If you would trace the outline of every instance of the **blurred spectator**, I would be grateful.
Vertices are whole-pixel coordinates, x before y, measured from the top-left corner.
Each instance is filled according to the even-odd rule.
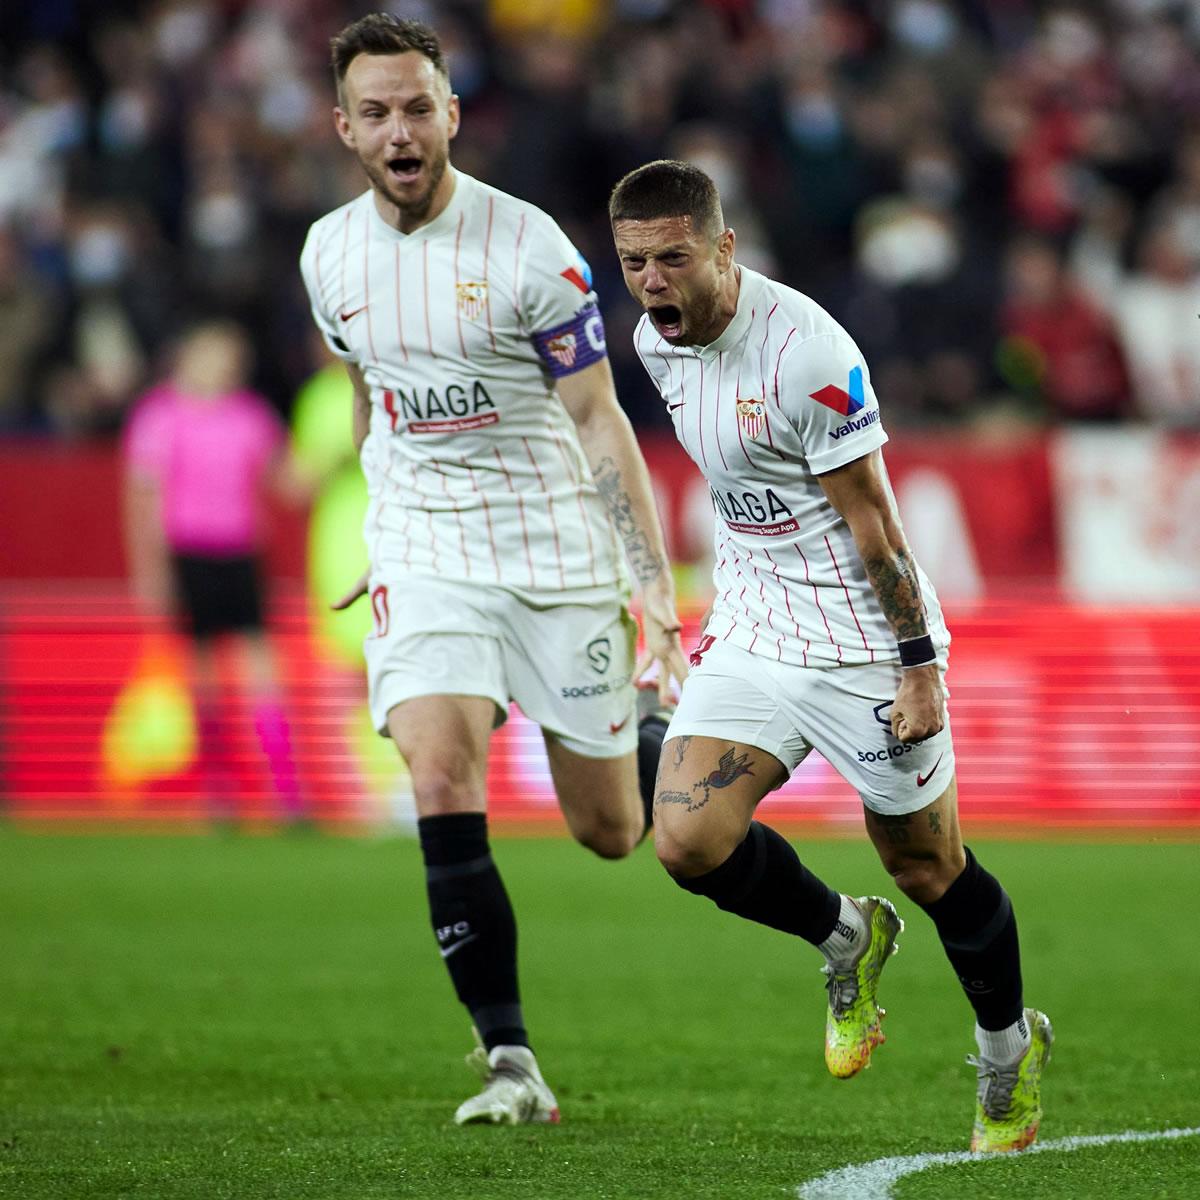
[[[48,348],[52,329],[51,298],[47,288],[33,276],[24,260],[23,249],[12,232],[0,226],[0,430],[16,428],[27,422],[26,404],[34,367],[43,351]]]
[[[916,424],[975,418],[999,393],[991,360],[1001,329],[1001,254],[1018,229],[1054,238],[1091,303],[1122,312],[1121,329],[1138,325],[1133,303],[1120,302],[1133,230],[1170,227],[1188,257],[1200,241],[1200,20],[1193,6],[1148,0],[1004,0],[877,0],[569,0],[395,0],[389,7],[428,19],[440,29],[467,121],[454,153],[464,169],[553,212],[593,261],[614,347],[629,336],[629,310],[609,268],[603,204],[613,180],[647,159],[681,154],[720,174],[744,256],[833,308],[871,355],[893,418]],[[64,3],[0,6],[0,225],[17,245],[0,251],[0,271],[27,281],[0,301],[23,312],[2,352],[20,357],[3,384],[2,428],[55,429],[73,437],[111,434],[190,311],[218,308],[255,330],[259,383],[270,395],[293,396],[315,365],[306,348],[307,308],[295,262],[308,224],[362,187],[332,134],[328,37],[362,8],[345,0],[127,0],[107,5]],[[1188,424],[1179,407],[1131,356],[1139,411],[1148,419]],[[1164,300],[1162,249],[1146,250],[1130,283]],[[633,372],[622,394],[639,423],[662,416]]]
[[[247,389],[251,351],[245,332],[229,322],[213,321],[191,328],[181,342],[171,377],[145,395],[132,416],[126,436],[126,539],[134,591],[148,613],[174,615],[193,639],[200,757],[215,819],[232,819],[230,757],[234,742],[230,704],[222,702],[216,640],[227,635],[238,642],[250,691],[253,726],[270,771],[281,820],[294,822],[306,816],[292,753],[289,722],[282,701],[273,654],[264,632],[259,565],[262,491],[268,484],[288,490],[284,427],[267,400]]]
[[[1067,276],[1060,254],[1050,241],[1031,235],[1018,235],[1008,247],[1005,265],[1005,296],[998,322],[1001,339],[998,351],[1002,372],[1012,388],[1037,400],[1051,420],[1113,421],[1128,414],[1128,387],[1123,358],[1107,315],[1093,305]]]
[[[1187,240],[1186,231],[1178,220],[1165,220],[1148,228],[1139,243],[1136,269],[1125,278],[1115,295],[1114,312],[1131,373],[1135,406],[1139,415],[1163,425],[1178,428],[1200,428],[1200,260]]]

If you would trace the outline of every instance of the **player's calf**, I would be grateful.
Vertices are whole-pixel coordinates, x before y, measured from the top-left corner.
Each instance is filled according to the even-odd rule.
[[[484,813],[453,813],[418,819],[418,830],[425,867],[430,915],[439,951],[461,1003],[466,1007],[488,1051],[497,1045],[523,1045],[528,1043],[520,1004],[517,971],[517,929],[511,903],[490,852]]]

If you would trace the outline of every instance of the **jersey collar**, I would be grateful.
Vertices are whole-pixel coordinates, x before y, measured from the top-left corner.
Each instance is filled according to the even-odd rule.
[[[447,172],[454,179],[454,189],[446,208],[432,221],[407,234],[388,224],[379,213],[374,201],[373,193],[368,191],[367,196],[373,219],[378,228],[385,231],[399,241],[407,243],[424,241],[454,230],[460,215],[467,204],[474,180],[470,176],[458,171],[452,165],[447,164]]]

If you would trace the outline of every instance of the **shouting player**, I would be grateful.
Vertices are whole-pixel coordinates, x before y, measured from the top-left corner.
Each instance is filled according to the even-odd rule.
[[[707,175],[689,164],[660,160],[626,175],[612,192],[609,218],[628,289],[646,311],[635,332],[636,349],[670,412],[679,440],[711,485],[716,513],[716,597],[663,749],[654,804],[657,855],[678,884],[733,913],[801,937],[823,952],[829,999],[825,1055],[830,1072],[841,1079],[858,1073],[882,1039],[877,981],[903,925],[887,899],[839,895],[808,870],[782,836],[752,818],[759,802],[816,747],[861,796],[869,836],[898,887],[930,916],[976,1016],[978,1099],[971,1147],[981,1151],[1019,1150],[1034,1141],[1041,1115],[1040,1078],[1053,1035],[1046,1016],[1023,1005],[1017,927],[1008,894],[960,841],[955,765],[943,680],[950,641],[934,591],[908,549],[879,450],[886,439],[863,356],[846,332],[810,298],[736,264],[734,230],[725,227],[717,189]]]
[[[435,33],[418,22],[373,13],[349,25],[332,41],[337,132],[369,177],[369,190],[312,225],[300,264],[317,325],[354,383],[354,433],[369,486],[368,575],[342,604],[369,590],[375,629],[366,642],[369,702],[377,730],[393,739],[412,774],[432,922],[441,955],[483,1045],[474,1056],[484,1087],[456,1110],[457,1122],[555,1122],[559,1109],[530,1049],[519,997],[514,913],[488,846],[485,785],[489,738],[513,699],[543,731],[554,787],[572,835],[603,858],[621,858],[636,846],[648,826],[655,767],[667,721],[655,695],[640,725],[635,707],[636,626],[628,612],[627,554],[642,589],[646,659],[660,662],[660,689],[686,674],[671,578],[644,463],[615,395],[588,265],[546,213],[453,169],[448,148],[459,127],[459,107]]]

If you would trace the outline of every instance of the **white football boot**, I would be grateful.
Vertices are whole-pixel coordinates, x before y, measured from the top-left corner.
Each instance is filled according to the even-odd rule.
[[[542,1077],[534,1055],[528,1047],[498,1045],[488,1054],[481,1045],[466,1057],[466,1063],[479,1073],[485,1083],[481,1091],[460,1104],[455,1114],[456,1124],[483,1123],[516,1125],[526,1123],[559,1123],[560,1113],[557,1101]]]

